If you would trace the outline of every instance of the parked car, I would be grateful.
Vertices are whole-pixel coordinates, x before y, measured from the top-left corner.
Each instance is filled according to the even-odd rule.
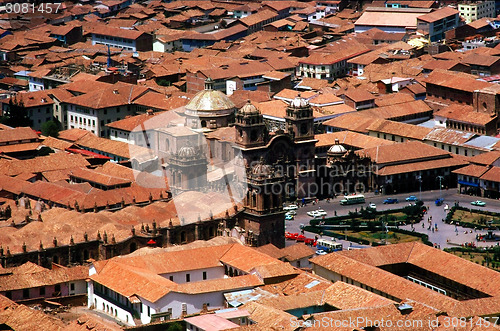
[[[296,240],[299,235],[300,234],[296,233],[285,232],[285,238],[289,240]]]
[[[314,218],[320,217],[327,216],[327,212],[326,212],[322,209],[318,209],[318,210],[307,212],[307,215]]]
[[[368,208],[375,209],[376,209],[376,204],[374,203],[370,203],[368,206]]]
[[[398,203],[398,199],[394,198],[388,198],[384,200],[383,203],[386,204],[391,204]]]
[[[294,217],[297,213],[296,210],[288,210],[286,214],[294,215]]]
[[[486,203],[482,201],[478,200],[471,202],[471,204],[475,206],[480,206],[482,207],[486,205]]]
[[[408,197],[407,196],[406,201],[417,201],[418,199],[416,196],[412,195]]]
[[[328,254],[328,253],[322,250],[317,250],[316,253],[318,255],[324,255]]]
[[[440,198],[435,200],[435,205],[437,206],[441,206],[443,204],[444,200],[443,198]]]
[[[296,239],[297,242],[305,242],[307,238],[307,237],[303,235],[298,235]]]
[[[298,206],[294,204],[290,204],[290,205],[283,207],[283,210],[287,211],[296,210],[298,209]]]
[[[290,214],[286,213],[288,214],[285,214],[285,220],[293,220],[294,218],[294,216]]]
[[[313,238],[306,238],[304,242],[307,245],[316,246],[316,240]]]

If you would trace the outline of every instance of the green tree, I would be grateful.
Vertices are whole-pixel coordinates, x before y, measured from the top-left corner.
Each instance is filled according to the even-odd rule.
[[[32,126],[32,122],[29,117],[26,109],[22,100],[18,102],[16,97],[9,99],[8,108],[5,110],[4,115],[1,120],[2,124],[4,124],[13,127],[27,127]]]
[[[58,137],[59,131],[60,131],[60,127],[55,121],[51,120],[44,123],[41,128],[41,131],[43,135],[53,137]]]

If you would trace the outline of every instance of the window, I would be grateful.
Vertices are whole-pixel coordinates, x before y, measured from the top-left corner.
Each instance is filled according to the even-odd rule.
[[[174,277],[173,276],[169,276],[169,280],[173,282],[174,281]]]
[[[74,283],[70,283],[70,289],[71,291],[75,291],[75,284]]]
[[[56,284],[54,288],[55,292],[60,292],[61,291],[61,287],[60,284]]]
[[[23,289],[23,299],[28,299],[29,297],[29,289]]]
[[[151,311],[149,306],[147,307],[148,309],[147,310],[148,316],[151,316]]]
[[[39,290],[39,295],[41,296],[45,296],[45,287],[41,287]]]
[[[207,278],[207,273],[205,270],[203,273],[203,280],[206,280]]]
[[[190,282],[190,274],[186,274],[186,282]]]

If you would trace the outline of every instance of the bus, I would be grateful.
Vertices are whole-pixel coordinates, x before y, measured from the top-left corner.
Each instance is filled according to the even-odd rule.
[[[318,239],[316,243],[316,249],[319,250],[329,253],[336,251],[340,251],[343,249],[342,244],[331,240],[325,239]]]
[[[365,196],[361,194],[356,194],[358,195],[354,195],[344,196],[344,198],[340,202],[341,205],[347,205],[354,204],[365,203]]]

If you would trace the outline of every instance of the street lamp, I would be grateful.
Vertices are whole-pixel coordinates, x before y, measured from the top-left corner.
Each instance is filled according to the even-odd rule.
[[[442,195],[441,191],[442,185],[442,180],[445,178],[442,176],[437,176],[437,179],[439,179],[439,188],[440,192],[439,196],[441,200],[442,199]]]
[[[422,201],[421,194],[422,192],[421,187],[422,181],[422,177],[423,176],[420,175],[416,176],[416,178],[419,182],[419,200]]]

